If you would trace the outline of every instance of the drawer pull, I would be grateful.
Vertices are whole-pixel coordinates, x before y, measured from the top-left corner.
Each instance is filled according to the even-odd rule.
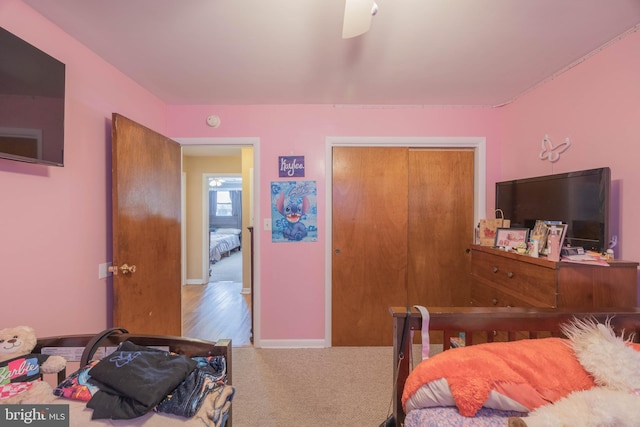
[[[513,272],[508,272],[507,275],[508,278],[513,278],[514,274]]]
[[[499,270],[497,266],[494,266],[493,269],[493,273],[497,273]]]
[[[497,305],[498,301],[496,298],[493,298],[492,300],[492,304],[495,305]]]

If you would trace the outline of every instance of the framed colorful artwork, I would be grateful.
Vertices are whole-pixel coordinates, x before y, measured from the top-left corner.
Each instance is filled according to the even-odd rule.
[[[494,246],[499,247],[503,247],[509,249],[523,245],[526,247],[530,230],[527,228],[498,228],[496,232],[495,242]]]

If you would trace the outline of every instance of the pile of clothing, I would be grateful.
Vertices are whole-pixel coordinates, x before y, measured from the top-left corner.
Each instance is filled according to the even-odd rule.
[[[191,358],[166,351],[138,345],[129,341],[123,341],[115,351],[108,356],[77,371],[60,384],[53,392],[58,396],[87,401],[87,407],[93,409],[92,419],[131,419],[153,411],[187,417],[194,416],[211,393],[215,393],[214,399],[213,412],[210,416],[216,426],[224,425],[235,390],[232,386],[226,386],[226,359],[222,356],[199,357]]]

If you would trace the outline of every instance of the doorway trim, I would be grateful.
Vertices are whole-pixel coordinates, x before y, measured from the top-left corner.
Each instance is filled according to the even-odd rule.
[[[368,147],[384,146],[426,148],[472,148],[474,152],[474,224],[478,223],[480,218],[484,218],[486,214],[486,137],[343,137],[325,137],[325,198],[326,214],[325,239],[326,243],[325,254],[325,347],[331,347],[332,338],[331,334],[332,328],[332,255],[332,170],[332,147],[343,146]]]
[[[252,199],[251,207],[253,211],[250,217],[250,224],[256,230],[260,229],[254,223],[256,218],[260,218],[260,186],[258,182],[260,175],[260,137],[231,137],[227,138],[219,137],[199,137],[197,138],[172,138],[181,145],[193,145],[208,146],[212,148],[224,148],[224,146],[242,146],[251,147],[253,151],[253,169],[250,174],[251,178],[250,186],[252,193],[251,197]],[[254,275],[253,284],[253,297],[254,303],[252,308],[253,312],[253,344],[255,348],[261,347],[260,339],[261,335],[261,328],[260,321],[261,317],[260,290],[260,274],[261,268],[260,251],[255,249],[253,260],[253,271]],[[260,248],[260,233],[257,232],[253,234],[253,240],[255,248]]]

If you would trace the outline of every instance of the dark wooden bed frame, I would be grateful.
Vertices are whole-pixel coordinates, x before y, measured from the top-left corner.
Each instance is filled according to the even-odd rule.
[[[151,347],[155,346],[168,347],[170,351],[190,357],[201,356],[213,356],[224,355],[226,359],[227,377],[227,384],[232,385],[232,344],[230,339],[223,339],[216,342],[173,336],[130,334],[123,328],[110,328],[98,334],[58,336],[39,338],[33,353],[41,353],[43,348],[62,347],[84,348],[79,362],[81,366],[85,366],[91,359],[96,350],[100,347],[116,346],[120,343],[127,340],[139,345]],[[67,377],[66,369],[57,374],[59,383]],[[232,409],[230,409],[226,426],[232,427]]]
[[[594,318],[602,323],[610,318],[613,328],[621,333],[624,329],[625,335],[635,334],[634,341],[638,342],[640,335],[640,308],[577,309],[567,310],[535,308],[465,307],[427,307],[429,312],[429,328],[432,342],[442,342],[443,350],[450,349],[450,338],[459,336],[459,332],[464,332],[465,345],[471,345],[475,342],[508,341],[524,338],[536,338],[548,336],[562,336],[560,329],[561,325],[575,318]],[[393,370],[394,374],[393,397],[393,413],[397,426],[403,426],[405,417],[401,402],[404,385],[411,368],[410,354],[413,348],[409,333],[403,342],[403,335],[408,313],[407,307],[390,307],[390,312],[393,318]],[[408,323],[410,331],[422,331],[422,316],[418,310],[411,308]],[[399,360],[400,353],[407,356]]]

